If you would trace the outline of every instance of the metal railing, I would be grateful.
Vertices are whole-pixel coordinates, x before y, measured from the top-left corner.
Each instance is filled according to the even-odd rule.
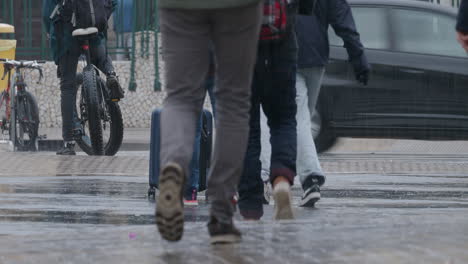
[[[157,45],[151,45],[154,40],[153,35],[157,37],[158,28],[157,23],[157,15],[156,0],[117,0],[118,4],[117,8],[112,17],[109,24],[108,39],[108,51],[110,55],[119,60],[131,60],[130,90],[136,90],[135,73],[135,61],[137,56],[144,57],[148,57],[151,53],[150,48],[154,46],[155,66],[155,82],[154,86],[155,90],[160,90],[160,85],[158,79],[158,60]],[[49,44],[42,23],[42,8],[43,0],[0,0],[0,23],[7,23],[15,26],[15,34],[2,35],[1,38],[17,39],[17,51],[16,55],[18,59],[51,59]],[[138,44],[136,39],[138,33]]]

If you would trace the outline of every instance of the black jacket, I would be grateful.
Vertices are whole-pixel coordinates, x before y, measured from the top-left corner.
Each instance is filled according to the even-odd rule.
[[[337,35],[342,38],[344,42],[344,46],[347,50],[350,60],[354,67],[355,71],[359,72],[369,69],[368,63],[364,53],[364,48],[360,41],[360,36],[357,31],[351,9],[346,0],[317,0],[313,14],[309,16],[298,15],[297,20],[296,29],[299,47],[298,60],[298,67],[303,68],[320,66],[324,66],[328,63],[329,55],[329,49],[328,28],[330,24]]]
[[[462,33],[468,34],[468,1],[466,0],[462,0],[459,11],[458,16],[456,28],[457,30],[458,31]]]

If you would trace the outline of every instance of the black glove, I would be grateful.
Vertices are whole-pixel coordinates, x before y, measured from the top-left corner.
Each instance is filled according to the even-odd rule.
[[[364,53],[357,59],[355,59],[350,62],[353,66],[355,74],[356,80],[366,86],[369,80],[370,70],[370,66]]]

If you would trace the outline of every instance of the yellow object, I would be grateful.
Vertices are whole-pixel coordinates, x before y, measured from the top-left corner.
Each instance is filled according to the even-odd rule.
[[[15,59],[16,41],[17,40],[3,39],[2,38],[2,34],[7,33],[14,33],[14,27],[10,25],[6,24],[0,23],[0,58]],[[6,80],[1,80],[1,78],[3,75],[3,67],[1,64],[0,67],[0,92],[6,89],[7,85],[7,78],[4,79]]]

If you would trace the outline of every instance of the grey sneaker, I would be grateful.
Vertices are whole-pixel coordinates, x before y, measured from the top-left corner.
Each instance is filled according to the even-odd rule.
[[[268,179],[267,181],[264,181],[264,189],[263,204],[268,205],[269,205],[271,197],[272,188],[270,183]]]
[[[123,98],[125,93],[120,84],[117,76],[114,72],[107,74],[107,80],[106,84],[110,91],[110,96],[111,100],[116,101],[117,101]]]
[[[184,225],[183,200],[183,193],[184,179],[185,179],[182,168],[177,164],[172,163],[165,166],[161,173],[159,181],[159,195],[156,204],[156,210],[155,214],[157,227],[161,235],[165,240],[172,241],[178,241],[182,238]]]
[[[320,187],[318,179],[311,177],[308,178],[303,186],[304,192],[301,201],[300,206],[303,207],[314,207],[315,203],[319,201],[321,197],[320,192]]]
[[[273,191],[273,195],[275,203],[275,207],[274,218],[276,220],[281,220],[294,219],[294,216],[292,208],[292,201],[290,184],[287,182],[280,182],[274,186]]]
[[[61,149],[56,152],[57,155],[76,155],[76,153],[74,149],[75,148],[75,144],[73,143],[66,143]]]

